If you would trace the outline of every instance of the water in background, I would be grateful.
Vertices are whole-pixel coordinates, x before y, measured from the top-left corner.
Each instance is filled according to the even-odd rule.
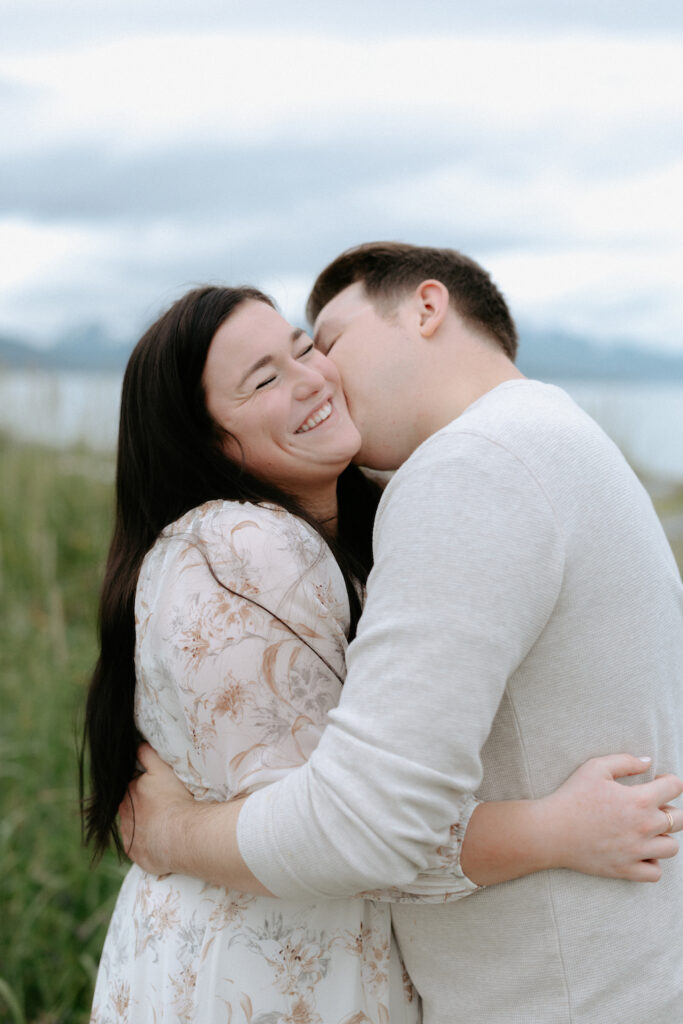
[[[683,384],[572,381],[559,382],[585,411],[598,422],[621,449],[631,464],[642,474],[673,481],[683,481]]]
[[[60,448],[76,445],[84,445],[97,451],[112,451],[116,444],[122,376],[118,374],[97,374],[73,371],[48,372],[28,370],[0,371],[0,431],[20,440],[41,443]]]
[[[39,442],[58,447],[82,444],[96,451],[111,452],[116,442],[121,383],[120,375],[71,372],[0,371],[0,431],[22,440]],[[683,385],[677,384],[572,381],[561,383],[572,396],[611,436],[637,470],[646,475],[672,481],[683,481]]]

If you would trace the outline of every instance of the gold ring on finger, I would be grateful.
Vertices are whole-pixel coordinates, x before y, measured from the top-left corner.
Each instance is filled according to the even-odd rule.
[[[662,808],[663,812],[666,816],[668,824],[667,834],[672,832],[674,829],[674,819],[672,813],[667,809]]]

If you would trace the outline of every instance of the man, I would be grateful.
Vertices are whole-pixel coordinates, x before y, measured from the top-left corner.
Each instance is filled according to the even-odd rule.
[[[472,792],[482,800],[524,799],[549,793],[583,760],[616,748],[652,754],[659,771],[682,772],[683,591],[679,573],[646,494],[610,440],[558,388],[526,380],[515,367],[516,332],[503,298],[482,269],[456,252],[393,244],[369,244],[340,255],[317,279],[308,306],[317,344],[340,368],[351,412],[364,439],[358,462],[379,469],[399,469],[385,491],[375,526],[375,560],[365,612],[348,658],[349,675],[338,707],[308,765],[235,807],[188,805],[191,816],[166,817],[157,850],[132,850],[143,865],[179,870],[242,888],[294,898],[349,895],[381,885],[402,884],[434,865],[443,822],[457,821],[456,838],[461,841],[473,810]],[[427,1024],[461,1021],[471,1024],[658,1024],[680,1019],[683,994],[683,862],[675,858],[657,886],[634,886],[566,871],[543,872],[476,892],[448,906],[396,905],[393,923],[408,970],[422,997]],[[224,841],[236,827],[240,851],[229,853]],[[642,863],[642,878],[660,876],[656,865]],[[669,811],[662,832],[674,826]]]

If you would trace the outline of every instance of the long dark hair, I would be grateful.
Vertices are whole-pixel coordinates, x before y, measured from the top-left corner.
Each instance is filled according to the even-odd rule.
[[[371,529],[379,491],[353,466],[344,471],[338,483],[339,515],[338,538],[332,538],[292,497],[253,476],[223,453],[224,433],[207,412],[202,377],[209,346],[217,330],[244,300],[255,300],[273,306],[271,299],[255,289],[206,286],[193,290],[178,301],[147,330],[131,354],[123,379],[117,455],[115,521],[98,608],[100,651],[88,691],[80,765],[81,801],[85,839],[99,856],[112,839],[121,854],[123,850],[115,816],[136,769],[136,751],[141,739],[134,722],[135,591],[143,558],[164,528],[189,510],[213,499],[275,503],[310,523],[329,545],[342,570],[349,598],[353,633],[361,611],[356,583],[364,583],[371,564]],[[90,793],[84,797],[86,750],[90,767]]]

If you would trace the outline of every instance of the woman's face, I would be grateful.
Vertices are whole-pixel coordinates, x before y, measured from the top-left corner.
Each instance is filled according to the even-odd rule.
[[[237,460],[241,459],[240,445],[248,471],[303,501],[333,484],[360,447],[360,436],[349,415],[336,366],[315,348],[306,334],[292,326],[267,304],[248,299],[219,327],[211,343],[202,377],[209,414],[232,436],[226,439],[226,451]]]

